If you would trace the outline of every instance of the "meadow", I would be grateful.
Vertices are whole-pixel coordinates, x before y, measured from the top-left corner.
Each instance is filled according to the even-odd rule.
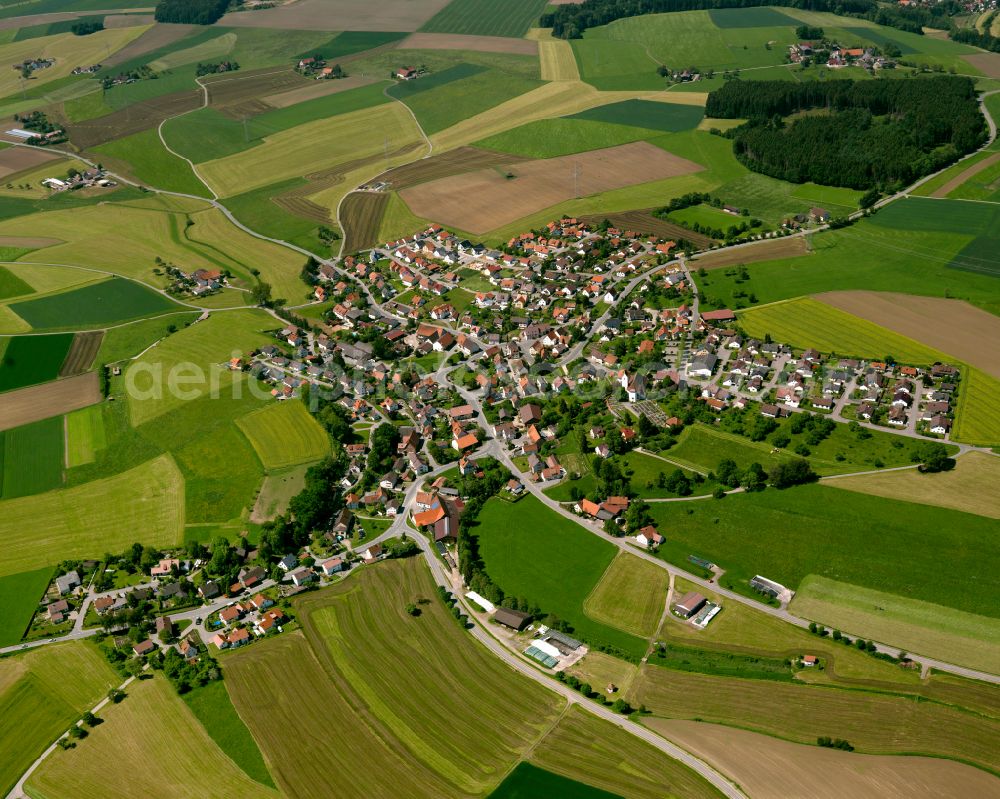
[[[126,325],[113,328],[106,331],[94,363],[101,364],[110,364],[134,357],[155,342],[188,325],[198,318],[199,312],[193,311],[175,314],[138,321]]]
[[[81,795],[125,798],[133,793],[136,775],[143,774],[143,795],[154,799],[226,797],[236,795],[253,799],[280,796],[276,791],[251,779],[219,748],[165,678],[158,676],[151,679],[136,681],[127,689],[127,696],[121,703],[106,706],[102,713],[104,723],[92,729],[87,739],[71,750],[54,752],[29,779],[28,789],[31,794],[53,799]]]
[[[117,323],[181,309],[176,303],[136,282],[115,277],[108,280],[74,289],[61,293],[15,303],[9,307],[36,330],[93,327]]]
[[[802,583],[789,609],[796,615],[878,641],[887,641],[907,651],[975,669],[993,672],[1000,657],[1000,619],[959,611],[933,603],[890,594],[810,574]]]
[[[65,559],[99,557],[105,552],[122,550],[138,539],[152,546],[169,546],[180,541],[183,522],[183,479],[172,458],[163,456],[117,475],[57,491],[0,501],[0,536],[6,545],[5,556],[0,564],[0,576],[37,569]]]
[[[308,123],[267,137],[262,144],[248,151],[205,162],[199,170],[203,178],[223,197],[242,193],[277,181],[368,159],[380,163],[384,153],[386,138],[390,143],[390,150],[419,141],[419,133],[408,111],[393,103],[374,107]],[[370,136],[370,129],[378,129],[382,135]]]
[[[645,638],[655,635],[665,608],[668,584],[668,574],[666,570],[633,556],[623,553],[615,558],[593,590],[583,603],[583,610],[593,619]]]
[[[0,496],[5,500],[39,494],[62,486],[63,480],[64,447],[63,420],[59,415],[51,418],[7,430],[0,434],[4,455],[0,462],[2,474],[2,490]]]
[[[665,132],[678,132],[697,128],[704,115],[704,111],[696,105],[681,104],[634,99],[595,107],[573,115],[567,118],[619,124]]]
[[[722,583],[742,583],[758,573],[794,589],[811,573],[862,586],[877,586],[886,592],[941,604],[971,613],[996,615],[998,605],[991,593],[989,576],[995,568],[996,555],[986,543],[995,535],[998,522],[979,516],[849,492],[837,492],[820,484],[781,490],[769,489],[758,493],[733,495],[716,502],[654,504],[651,511],[657,526],[666,532],[672,545],[716,562],[728,572]],[[942,550],[951,553],[945,565],[939,556]],[[932,583],[925,578],[930,572],[937,576]],[[907,559],[900,560],[898,552],[907,551]]]
[[[17,336],[11,339],[4,350],[0,362],[0,392],[46,382],[57,377],[63,362],[70,348],[73,338],[72,334],[45,336]]]
[[[183,694],[182,699],[218,747],[248,776],[257,782],[270,787],[275,787],[262,755],[246,726],[238,715],[230,699],[224,682],[219,680]]]
[[[34,293],[34,289],[29,285],[8,269],[4,267],[0,267],[0,299],[8,299],[13,297],[17,297]],[[16,260],[16,258],[3,257],[3,260]],[[15,253],[16,256],[24,253]]]
[[[581,799],[614,799],[620,795],[611,793],[536,767],[527,762],[520,762],[495,790],[489,794],[490,799],[521,799],[532,796],[572,796]]]
[[[210,194],[185,161],[165,149],[155,128],[137,133],[94,147],[93,151],[108,169],[118,169],[116,162],[123,162],[125,172],[142,184],[158,189],[196,195],[208,198]]]
[[[34,649],[0,661],[0,745],[5,755],[0,761],[0,791],[6,794],[31,764],[49,744],[86,710],[94,706],[106,693],[109,686],[120,684],[120,679],[97,649],[86,642],[73,642]],[[23,724],[24,719],[31,719],[31,724]]]
[[[241,417],[236,423],[250,442],[267,471],[278,470],[320,459],[330,453],[330,443],[326,432],[312,416],[301,401],[295,399],[275,403]]]
[[[831,353],[846,357],[882,359],[890,355],[898,362],[928,366],[936,362],[948,362],[948,355],[888,329],[810,298],[800,298],[742,311],[739,315],[740,324],[748,335],[761,338],[769,334],[776,340],[801,348],[813,347],[825,353]]]
[[[970,368],[965,371],[961,388],[955,424],[951,433],[954,439],[977,445],[994,446],[1000,444],[1000,413],[997,406],[1000,387],[1000,381],[980,370]]]
[[[572,116],[540,120],[517,127],[475,142],[475,146],[532,158],[551,158],[643,140],[655,141],[660,132],[651,129]]]
[[[52,567],[47,566],[35,570],[13,574],[0,578],[0,604],[5,611],[0,620],[0,647],[12,646],[20,640],[30,624],[39,603],[53,574]]]
[[[600,580],[615,556],[615,546],[581,529],[573,522],[551,511],[533,497],[528,497],[514,505],[496,500],[487,502],[474,529],[488,573],[504,592],[539,606],[544,613],[554,615],[572,625],[572,634],[596,647],[602,645],[616,648],[629,657],[637,660],[645,652],[646,642],[639,637],[590,618],[584,610],[584,603]]]
[[[502,36],[519,38],[525,35],[530,27],[534,27],[548,0],[512,0],[502,5],[485,0],[452,0],[443,9],[424,23],[419,30],[427,32],[490,36]]]

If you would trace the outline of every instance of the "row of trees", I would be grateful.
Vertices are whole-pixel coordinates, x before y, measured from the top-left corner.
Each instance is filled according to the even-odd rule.
[[[713,117],[750,119],[748,123],[727,133],[735,139],[734,153],[749,169],[794,183],[811,182],[861,189],[894,189],[941,168],[979,147],[985,141],[986,129],[971,78],[951,76],[938,76],[917,81],[884,80],[856,82],[847,80],[796,82],[779,81],[732,81],[709,95],[705,113]],[[783,116],[811,109],[826,109],[829,114],[806,116],[786,125]]]

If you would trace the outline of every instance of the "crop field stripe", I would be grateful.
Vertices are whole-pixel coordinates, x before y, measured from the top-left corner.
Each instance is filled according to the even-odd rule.
[[[704,117],[703,109],[693,105],[685,105],[666,102],[655,102],[638,100],[629,100],[589,109],[573,115],[567,118],[599,121],[667,132],[678,132],[696,128]]]
[[[99,404],[66,414],[66,438],[67,468],[94,463],[97,452],[107,447],[102,408]]]
[[[326,432],[309,412],[301,401],[293,399],[274,403],[240,418],[236,423],[251,443],[266,469],[280,469],[319,459],[330,452],[330,443]]]
[[[37,330],[107,325],[181,309],[176,303],[136,282],[117,277],[51,296],[14,303],[10,308]]]
[[[520,38],[536,23],[548,0],[507,0],[503,4],[486,0],[452,0],[449,4],[421,26],[420,31],[428,32],[469,34]]]
[[[73,339],[72,333],[48,336],[17,336],[10,340],[0,363],[0,392],[45,382],[56,377],[70,349]]]
[[[985,446],[1000,446],[1000,381],[978,369],[970,368],[965,371],[960,387],[959,399],[955,422],[951,438],[968,443]]]
[[[378,244],[377,236],[390,195],[385,192],[354,192],[346,197],[341,206],[340,220],[344,231],[343,253],[352,253]]]
[[[104,335],[104,331],[90,331],[92,332],[76,333],[59,373],[60,378],[80,374],[89,370],[94,361],[100,348]]]

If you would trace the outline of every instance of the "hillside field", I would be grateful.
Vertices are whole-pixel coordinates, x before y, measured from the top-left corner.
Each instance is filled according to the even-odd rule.
[[[0,363],[0,392],[46,382],[56,378],[72,343],[72,334],[47,336],[16,336],[9,340],[2,352]]]
[[[645,650],[647,642],[636,636],[590,618],[584,610],[584,603],[600,580],[615,556],[615,547],[580,528],[575,523],[556,514],[530,495],[514,505],[494,498],[486,503],[474,532],[478,537],[482,556],[489,574],[505,593],[524,598],[531,604],[537,604],[545,614],[551,613],[568,622],[573,628],[572,634],[594,645],[602,644],[615,647],[630,658],[640,658]]]
[[[628,554],[619,554],[612,562],[598,584],[584,602],[584,611],[594,619],[642,637],[650,637],[655,634],[665,607],[668,583],[668,574],[666,570]]]
[[[525,35],[530,27],[536,25],[539,16],[546,6],[548,0],[510,0],[502,5],[488,0],[450,0],[446,6],[422,25],[419,30],[425,32],[482,35],[480,36],[503,36],[519,38]]]
[[[11,309],[35,329],[59,329],[107,325],[181,309],[176,303],[138,283],[120,278],[113,278],[62,293],[13,303]]]
[[[0,603],[5,611],[0,620],[0,647],[10,646],[17,643],[27,629],[49,582],[54,570],[47,566],[36,570],[8,575],[0,579]]]

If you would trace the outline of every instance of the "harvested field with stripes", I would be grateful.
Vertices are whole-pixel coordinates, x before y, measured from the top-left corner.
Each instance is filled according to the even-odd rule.
[[[153,128],[169,117],[198,108],[202,102],[202,92],[195,90],[172,93],[131,104],[122,109],[98,118],[69,123],[66,128],[70,141],[80,149],[84,150]]]
[[[303,102],[360,87],[376,82],[378,78],[357,75],[353,75],[339,80],[311,81],[303,85],[263,96],[261,100],[273,108],[285,108]]]
[[[109,67],[124,63],[144,54],[167,46],[183,38],[201,26],[181,24],[155,24],[127,45],[102,61],[102,66]],[[105,23],[107,25],[107,17]]]
[[[599,225],[604,219],[608,219],[616,228],[654,236],[667,240],[686,239],[699,248],[708,248],[714,242],[711,238],[688,230],[681,226],[659,218],[650,213],[654,209],[643,209],[634,211],[606,214],[596,214],[580,217],[581,221]]]
[[[399,49],[446,50],[462,50],[480,52],[491,52],[535,56],[539,51],[537,43],[531,40],[497,36],[487,36],[449,33],[418,32],[411,35],[398,44]]]
[[[67,413],[100,402],[102,397],[97,372],[90,372],[83,374],[4,393],[2,407],[0,407],[0,430],[6,430],[56,415]]]
[[[808,254],[808,242],[804,236],[795,236],[786,238],[767,240],[704,254],[693,260],[697,267],[708,270],[763,261],[794,257]]]
[[[400,195],[411,208],[444,225],[479,234],[496,229],[566,200],[666,178],[695,173],[704,169],[701,165],[677,156],[644,141],[568,156],[503,165],[497,169],[482,169],[403,190]]]
[[[388,204],[389,194],[384,192],[355,192],[345,197],[340,210],[340,221],[344,234],[343,253],[348,254],[377,244],[377,236],[384,212]]]
[[[249,27],[300,30],[318,30],[341,31],[347,21],[351,31],[414,31],[447,4],[449,0],[382,0],[375,2],[368,0],[300,0],[296,2],[250,12],[243,11],[226,13],[217,25],[221,27]]]
[[[398,190],[443,178],[463,174],[470,171],[502,165],[519,163],[530,159],[469,146],[463,146],[442,154],[436,155],[394,168],[380,175],[377,179],[389,183],[393,190]]]
[[[218,107],[223,114],[227,112],[226,106],[234,106],[245,103],[249,100],[258,100],[265,95],[306,87],[312,84],[325,82],[311,81],[291,69],[277,70],[270,68],[244,73],[240,72],[233,76],[220,76],[213,80],[203,80],[208,91],[210,107]],[[270,105],[264,102],[268,109]]]
[[[89,331],[91,332],[76,333],[59,373],[59,377],[68,377],[86,372],[91,366],[100,348],[104,335],[104,331]]]

